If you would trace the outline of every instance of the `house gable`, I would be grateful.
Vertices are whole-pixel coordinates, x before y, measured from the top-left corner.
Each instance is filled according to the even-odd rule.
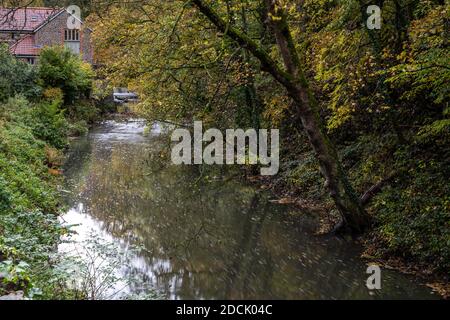
[[[17,9],[17,11],[7,17],[7,13],[14,9],[0,9],[0,33],[7,34],[6,41],[10,43],[11,52],[17,56],[23,57],[38,56],[41,49],[47,46],[65,45],[65,30],[67,30],[67,22],[71,15],[64,9],[40,8],[28,8],[24,9]],[[91,30],[83,24],[79,33],[79,51],[84,61],[91,63],[93,62],[93,56],[91,42]],[[21,35],[19,40],[14,40],[7,37],[11,32],[18,33]],[[28,21],[34,16],[33,23]],[[6,37],[3,37],[4,42]],[[10,17],[15,16],[15,18]]]

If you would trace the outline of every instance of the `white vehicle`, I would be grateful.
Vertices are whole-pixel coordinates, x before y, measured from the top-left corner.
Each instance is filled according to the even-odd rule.
[[[113,99],[114,97],[114,102],[120,104],[131,102],[137,102],[139,101],[139,97],[136,93],[132,92],[131,92],[126,88],[114,88]]]

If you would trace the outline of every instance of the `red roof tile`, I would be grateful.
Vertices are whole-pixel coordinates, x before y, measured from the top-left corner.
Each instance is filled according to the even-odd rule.
[[[32,31],[36,29],[58,13],[65,9],[55,8],[47,8],[43,7],[39,8],[29,7],[28,8],[8,9],[4,8],[0,8],[0,31],[10,30],[25,31]]]
[[[34,37],[34,35],[28,35],[21,39],[10,47],[10,52],[15,55],[34,56],[38,55],[40,50],[35,44]]]

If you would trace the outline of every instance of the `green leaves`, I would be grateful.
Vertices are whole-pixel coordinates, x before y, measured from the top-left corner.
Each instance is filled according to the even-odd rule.
[[[12,284],[14,288],[28,288],[30,285],[29,268],[29,264],[23,261],[21,261],[17,264],[10,260],[0,262],[0,279],[2,282],[3,286],[11,287]],[[0,294],[2,290],[0,285]]]
[[[35,68],[15,58],[10,54],[8,46],[5,44],[0,44],[0,103],[15,95],[20,94],[25,96],[28,98],[36,98],[40,93],[40,88],[36,85],[37,75]]]
[[[49,47],[43,49],[41,52],[38,72],[41,85],[45,88],[59,88],[63,91],[66,104],[70,104],[75,102],[75,99],[88,96],[92,88],[92,83],[94,74],[90,66],[82,61],[79,57],[74,55],[67,49],[63,47]]]
[[[0,259],[8,259],[2,265],[4,284],[0,284],[0,292],[3,288],[17,290],[24,290],[28,293],[39,272],[38,263],[46,262],[58,242],[61,231],[56,215],[58,208],[58,196],[54,186],[54,179],[48,174],[47,157],[45,150],[47,144],[65,146],[65,120],[61,115],[58,104],[52,105],[49,101],[41,104],[32,104],[22,97],[10,98],[6,103],[0,103]]]
[[[423,139],[432,138],[436,138],[440,136],[446,135],[450,135],[450,119],[440,119],[442,120],[437,120],[432,123],[433,124],[423,126],[420,130],[418,134],[418,137],[423,140]]]

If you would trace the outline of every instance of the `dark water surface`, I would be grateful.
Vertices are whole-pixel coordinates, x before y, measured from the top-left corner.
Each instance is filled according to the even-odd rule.
[[[131,243],[143,244],[147,251],[138,255],[121,269],[122,276],[134,275],[140,280],[126,289],[130,292],[138,292],[143,284],[151,286],[170,299],[355,299],[378,298],[434,298],[431,290],[408,277],[389,270],[382,270],[382,289],[373,293],[365,287],[367,264],[359,258],[360,248],[354,244],[337,238],[325,238],[312,235],[313,219],[288,206],[271,204],[269,195],[234,179],[224,179],[195,167],[172,166],[161,150],[167,147],[167,136],[161,133],[161,126],[156,124],[145,134],[145,122],[138,120],[124,122],[107,121],[93,129],[88,136],[74,141],[65,168],[67,183],[66,200],[70,209],[64,217],[68,224],[82,224],[76,229],[75,241],[82,241],[91,229],[121,246]]]

